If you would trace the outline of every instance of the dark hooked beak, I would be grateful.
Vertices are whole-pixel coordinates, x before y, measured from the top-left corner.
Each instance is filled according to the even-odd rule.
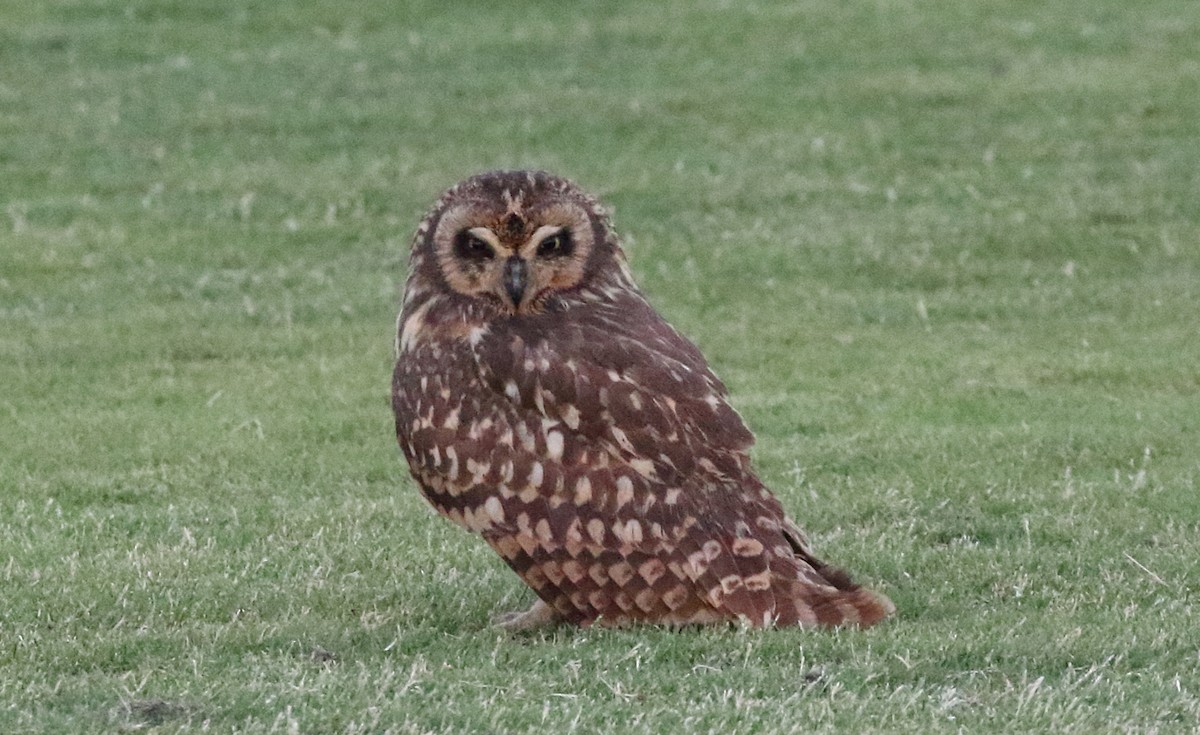
[[[503,285],[514,307],[519,306],[527,284],[527,263],[518,256],[510,256],[504,264],[503,277]]]

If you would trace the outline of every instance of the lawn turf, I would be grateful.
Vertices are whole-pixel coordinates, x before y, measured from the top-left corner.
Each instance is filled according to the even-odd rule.
[[[321,733],[1194,732],[1200,717],[1200,82],[1200,11],[1194,2],[725,2],[457,3],[22,0],[0,4],[0,725],[2,733],[176,732]],[[488,628],[489,617],[533,598],[483,543],[433,516],[417,494],[394,443],[388,397],[394,317],[412,229],[437,194],[459,178],[490,167],[542,167],[573,177],[612,206],[639,280],[659,309],[703,348],[753,430],[757,468],[826,556],[896,601],[898,618],[871,631],[571,630],[511,638]]]

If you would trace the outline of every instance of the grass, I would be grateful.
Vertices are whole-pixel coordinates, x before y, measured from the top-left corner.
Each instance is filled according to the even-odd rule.
[[[1193,732],[1200,714],[1200,453],[1200,60],[1200,13],[1186,0],[1075,3],[757,2],[433,3],[68,0],[3,4],[0,30],[0,732],[499,733],[540,732]],[[387,400],[393,324],[410,231],[441,188],[478,169],[535,165],[571,175],[613,205],[639,278],[660,309],[704,348],[756,432],[758,468],[826,554],[896,600],[899,619],[871,631],[571,631],[511,639],[487,628],[491,613],[528,604],[530,596],[481,543],[431,515],[417,495],[395,449]]]

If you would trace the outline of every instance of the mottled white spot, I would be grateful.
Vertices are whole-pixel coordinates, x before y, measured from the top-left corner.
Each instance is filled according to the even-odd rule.
[[[446,418],[443,423],[443,428],[450,430],[456,430],[459,426],[460,409],[453,409],[448,413]]]
[[[588,534],[594,543],[599,544],[603,544],[605,539],[605,527],[603,521],[597,518],[593,518],[587,522],[587,530]]]
[[[577,481],[575,488],[574,501],[576,505],[582,505],[591,501],[592,497],[592,491],[590,479],[585,475]]]
[[[688,599],[688,593],[686,588],[681,585],[677,585],[663,595],[663,601],[669,609],[674,610],[682,605]]]
[[[587,573],[583,565],[577,560],[572,559],[562,563],[561,568],[566,578],[577,584]]]
[[[668,505],[673,505],[677,504],[682,493],[682,488],[671,488],[666,491],[664,502]]]
[[[721,554],[722,550],[720,543],[714,540],[709,540],[704,543],[702,547],[706,560],[710,562],[717,558]]]
[[[639,592],[635,597],[635,602],[640,609],[645,612],[651,612],[654,608],[659,599],[658,594],[653,588],[646,588]]]
[[[761,542],[752,538],[739,538],[733,542],[731,548],[732,552],[738,556],[748,557],[757,556],[763,553],[764,548]]]
[[[566,425],[573,430],[578,429],[580,422],[580,411],[573,405],[566,405],[561,411],[562,418]]]
[[[583,535],[582,522],[577,516],[568,527],[565,537],[568,543],[577,545],[582,543],[583,539]],[[579,552],[579,549],[577,548],[571,553],[576,556]]]
[[[638,573],[648,585],[652,585],[666,573],[666,568],[662,561],[656,558],[653,558],[641,564],[638,569]]]
[[[634,488],[632,482],[628,476],[619,476],[616,482],[617,494],[616,499],[617,507],[620,508],[632,501],[634,496]]]
[[[781,527],[779,522],[767,516],[758,516],[756,519],[756,525],[769,531],[779,531]]]
[[[543,518],[538,521],[535,528],[535,531],[539,539],[546,543],[548,543],[553,540],[549,523],[546,519]]]
[[[770,570],[746,577],[744,581],[746,588],[752,591],[759,591],[764,590],[770,587]]]
[[[536,438],[524,422],[516,422],[515,427],[517,437],[520,441],[522,446],[527,452],[532,453],[536,450]]]
[[[436,301],[435,299],[424,304],[405,320],[397,342],[397,353],[407,352],[418,342],[425,325],[425,316]]]
[[[500,554],[505,558],[510,560],[513,559],[520,550],[520,546],[514,538],[510,536],[504,536],[495,540],[495,545]]]
[[[551,460],[560,461],[563,453],[563,435],[557,431],[552,431],[546,434],[546,443],[548,456]]]
[[[608,580],[608,576],[607,569],[604,565],[597,562],[592,564],[588,571],[588,575],[596,585],[602,587]]]
[[[634,446],[624,431],[616,426],[611,428],[611,434],[620,447],[631,454],[635,452]]]
[[[655,477],[655,472],[653,462],[644,458],[636,458],[628,461],[628,465],[635,471],[644,477],[651,478]]]
[[[619,521],[613,524],[612,530],[617,539],[625,543],[635,544],[640,543],[643,539],[643,531],[640,522],[632,519],[624,523]]]
[[[477,347],[487,332],[487,327],[472,327],[468,333],[468,338],[469,342],[472,347]]]
[[[450,463],[450,467],[447,471],[447,478],[452,482],[457,480],[459,470],[457,454],[455,447],[451,446],[446,448],[446,456]]]
[[[499,497],[492,496],[485,501],[483,508],[492,521],[497,524],[503,523],[505,519],[504,509]]]
[[[711,393],[705,397],[704,401],[714,410],[718,407],[721,402],[717,395]]]
[[[468,458],[466,465],[466,469],[472,476],[471,484],[482,484],[485,477],[490,470],[491,466],[489,462],[478,462],[472,458]]]
[[[516,537],[519,545],[526,554],[532,556],[539,550],[539,543],[530,533],[523,533]],[[537,589],[543,586],[544,582],[539,583],[535,580],[531,580],[531,584]]]
[[[630,404],[635,411],[640,411],[642,408],[642,402],[641,395],[635,391],[629,394],[629,400]]]
[[[528,481],[531,486],[535,488],[540,488],[544,479],[544,468],[541,463],[535,461],[532,466],[528,477]]]
[[[514,401],[520,401],[520,393],[518,387],[514,380],[510,380],[505,383],[505,395]]]
[[[618,586],[624,587],[634,577],[634,571],[631,565],[623,560],[614,564],[609,568],[608,573],[612,580],[618,584]]]
[[[608,378],[613,382],[620,382],[621,378],[620,374],[614,370],[608,370],[607,373]]]

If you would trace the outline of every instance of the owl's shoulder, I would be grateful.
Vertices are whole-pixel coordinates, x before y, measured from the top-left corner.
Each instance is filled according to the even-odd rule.
[[[683,448],[721,448],[741,453],[753,443],[753,436],[729,402],[727,389],[710,368],[698,348],[668,324],[641,298],[599,307],[574,310],[551,321],[549,316],[492,325],[475,346],[481,378],[497,393],[548,418],[563,420],[569,428],[587,433],[610,434],[615,426],[635,445],[640,454],[659,455],[651,444],[670,443]]]

